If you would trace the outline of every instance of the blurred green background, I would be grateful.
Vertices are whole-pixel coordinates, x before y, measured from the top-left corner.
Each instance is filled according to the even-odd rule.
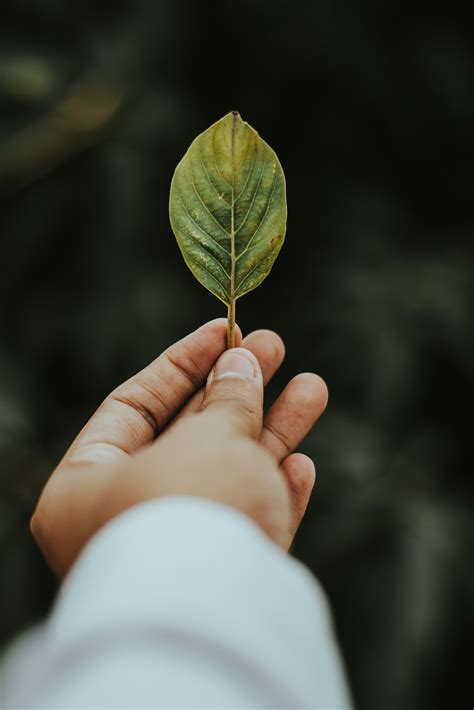
[[[327,380],[331,394],[329,410],[303,448],[317,460],[317,489],[294,552],[319,576],[330,598],[356,704],[360,710],[427,710],[469,708],[474,704],[469,657],[473,647],[473,489],[470,457],[473,363],[473,341],[467,337],[471,286],[468,269],[474,219],[474,7],[471,2],[277,1],[208,2],[147,0],[104,2],[48,0],[3,0],[0,10],[0,469],[1,641],[5,643],[48,609],[57,587],[28,535],[27,522],[41,486],[70,441],[108,391],[156,356],[163,348],[206,320],[225,314],[221,304],[196,283],[181,258],[168,222],[168,192],[173,169],[194,136],[230,110],[237,109],[277,151],[287,175],[289,211],[287,241],[270,277],[259,289],[238,302],[238,321],[245,332],[262,326],[277,330],[287,343],[287,360],[268,391],[270,401],[296,371],[315,370]]]

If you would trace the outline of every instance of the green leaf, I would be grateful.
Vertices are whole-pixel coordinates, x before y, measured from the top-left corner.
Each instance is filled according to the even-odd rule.
[[[269,273],[284,241],[287,214],[284,173],[275,153],[250,125],[242,120],[237,111],[228,114],[196,138],[176,168],[171,185],[170,202],[170,219],[173,230],[186,263],[198,281],[229,307],[229,346],[233,346],[233,322],[235,318],[235,301],[258,286]]]

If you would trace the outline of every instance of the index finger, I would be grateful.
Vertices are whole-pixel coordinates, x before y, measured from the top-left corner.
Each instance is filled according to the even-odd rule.
[[[114,390],[105,400],[74,441],[60,464],[104,463],[127,455],[151,442],[167,423],[196,391],[203,386],[216,360],[226,348],[226,337],[227,319],[221,318],[209,322],[171,346],[150,364]],[[236,345],[241,343],[241,332],[236,326]]]

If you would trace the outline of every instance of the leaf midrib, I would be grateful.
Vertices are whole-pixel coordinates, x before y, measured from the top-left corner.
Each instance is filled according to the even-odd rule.
[[[231,231],[230,235],[231,247],[231,268],[230,291],[230,300],[232,304],[235,299],[235,271],[236,267],[235,246],[235,177],[235,167],[234,163],[236,119],[239,114],[232,113],[231,149],[231,172],[232,176],[231,195]]]

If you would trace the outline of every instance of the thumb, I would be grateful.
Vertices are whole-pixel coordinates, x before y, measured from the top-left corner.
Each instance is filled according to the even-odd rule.
[[[257,359],[250,351],[243,348],[233,348],[225,352],[220,356],[210,374],[207,382],[205,396],[201,409],[206,411],[210,415],[226,420],[236,432],[255,439],[260,437],[262,428],[263,408],[263,382],[261,370]]]

